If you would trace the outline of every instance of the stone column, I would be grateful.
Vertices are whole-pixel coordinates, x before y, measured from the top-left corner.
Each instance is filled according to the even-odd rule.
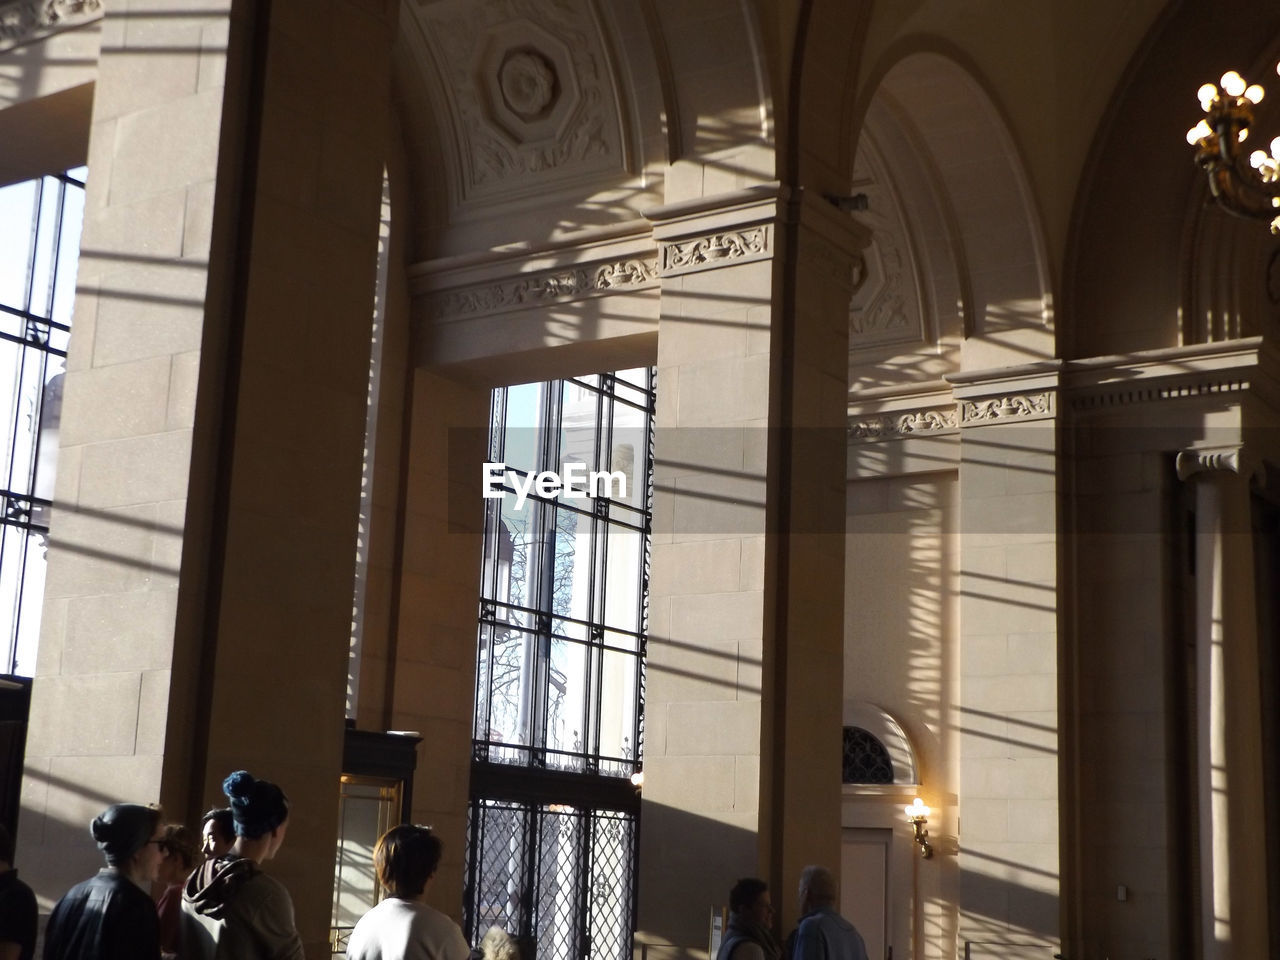
[[[1175,463],[1180,480],[1195,482],[1195,570],[1196,704],[1201,953],[1205,960],[1221,960],[1265,956],[1269,942],[1266,881],[1268,870],[1263,832],[1265,826],[1257,620],[1249,480],[1254,468],[1239,446],[1202,446],[1180,452]]]
[[[1057,595],[1058,507],[1057,365],[1051,361],[1018,369],[951,377],[960,407],[961,436],[960,487],[960,684],[952,720],[959,734],[960,938],[973,957],[1042,958],[1058,947],[1060,908]]]
[[[739,876],[761,875],[773,886],[783,928],[795,920],[794,889],[800,866],[820,861],[838,870],[843,591],[844,435],[850,265],[861,238],[852,221],[820,201],[786,201],[774,186],[667,207],[653,213],[663,287],[658,349],[656,484],[650,611],[638,947],[657,956],[694,955],[707,948],[709,907],[726,902],[730,884]]]
[[[97,856],[85,833],[89,816],[113,800],[162,801],[174,818],[188,819],[220,797],[220,779],[238,766],[279,782],[293,799],[293,830],[272,871],[291,889],[309,954],[327,954],[339,773],[381,181],[389,127],[389,57],[396,8],[383,0],[268,5],[244,0],[202,4],[165,0],[142,7],[113,2],[102,25],[103,53],[95,97],[83,257],[68,370],[45,621],[34,693],[19,845],[44,905],[93,869]]]

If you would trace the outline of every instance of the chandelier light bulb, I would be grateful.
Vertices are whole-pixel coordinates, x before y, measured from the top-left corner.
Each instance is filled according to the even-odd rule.
[[[1252,84],[1244,91],[1244,97],[1255,105],[1259,103],[1263,100],[1265,93],[1264,88],[1258,84]]]
[[[1229,96],[1238,97],[1245,93],[1246,87],[1246,83],[1240,74],[1233,70],[1227,72],[1221,77],[1220,81],[1222,88]]]
[[[1269,158],[1266,152],[1262,150],[1255,150],[1250,155],[1249,161],[1251,166],[1255,169],[1261,169],[1262,166]]]
[[[1197,95],[1199,101],[1202,108],[1207,111],[1218,95],[1218,89],[1214,84],[1206,83],[1199,88]]]
[[[1212,134],[1212,130],[1207,121],[1202,118],[1195,126],[1188,131],[1187,136],[1187,142],[1193,146]]]
[[[1241,128],[1238,133],[1238,142],[1243,142],[1247,139],[1248,135],[1248,128]]]
[[[1278,136],[1271,141],[1270,148],[1272,156],[1280,160],[1280,136]]]

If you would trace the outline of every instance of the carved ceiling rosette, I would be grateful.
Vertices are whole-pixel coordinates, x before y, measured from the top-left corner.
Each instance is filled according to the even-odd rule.
[[[445,102],[460,165],[459,202],[507,200],[544,193],[550,183],[569,185],[626,169],[626,159],[612,66],[594,5],[587,0],[443,0],[414,9],[441,82],[436,89]]]

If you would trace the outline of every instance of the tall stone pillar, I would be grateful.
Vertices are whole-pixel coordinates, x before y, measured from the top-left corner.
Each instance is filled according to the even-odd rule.
[[[45,907],[98,863],[86,824],[107,802],[160,800],[171,817],[188,820],[220,797],[220,779],[240,766],[280,783],[293,800],[293,830],[272,871],[292,890],[309,955],[326,956],[341,749],[381,179],[389,126],[389,56],[396,6],[384,0],[324,0],[311,4],[162,0],[144,6],[108,3],[94,107],[82,256],[66,385],[44,625],[34,688],[19,840],[20,860]]]
[[[960,471],[960,681],[954,716],[960,756],[960,938],[966,957],[1041,958],[1058,949],[1060,923],[1058,642],[1058,584],[1057,365],[1051,360],[1016,369],[952,376],[960,409],[961,436]]]
[[[1179,478],[1195,484],[1196,531],[1195,535],[1196,745],[1201,954],[1206,960],[1229,960],[1266,955],[1269,943],[1266,846],[1262,837],[1265,821],[1257,618],[1249,482],[1253,467],[1238,446],[1199,446],[1179,453],[1176,463]]]
[[[772,186],[666,207],[650,214],[660,249],[662,308],[659,330],[654,524],[645,720],[645,756],[638,947],[657,956],[696,955],[707,948],[709,908],[726,902],[729,886],[739,876],[761,875],[773,886],[783,927],[795,921],[794,888],[800,866],[818,861],[838,870],[841,696],[843,643],[844,462],[850,265],[862,238],[851,220],[820,200],[788,199]]]

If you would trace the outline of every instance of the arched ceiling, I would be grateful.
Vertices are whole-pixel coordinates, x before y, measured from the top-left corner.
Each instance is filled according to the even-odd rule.
[[[669,3],[662,0],[402,0],[395,59],[397,97],[414,222],[412,260],[434,259],[513,244],[555,244],[575,234],[640,221],[644,211],[661,203],[773,177],[768,86],[752,4],[735,0],[706,4]],[[763,157],[750,151],[761,144],[767,147]]]

